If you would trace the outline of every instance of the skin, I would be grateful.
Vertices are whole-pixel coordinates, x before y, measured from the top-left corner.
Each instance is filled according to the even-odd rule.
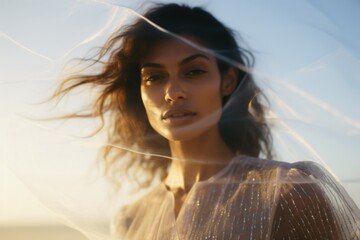
[[[222,102],[222,97],[231,94],[236,85],[236,77],[230,72],[221,77],[217,64],[216,58],[209,52],[204,52],[189,45],[177,39],[167,39],[156,44],[147,56],[141,60],[141,96],[150,124],[159,134],[168,139],[173,160],[165,183],[169,190],[173,192],[175,197],[175,213],[178,213],[187,193],[195,183],[209,178],[222,169],[235,155],[224,142],[220,135],[218,124],[221,116]],[[200,45],[195,39],[187,36],[188,40]]]

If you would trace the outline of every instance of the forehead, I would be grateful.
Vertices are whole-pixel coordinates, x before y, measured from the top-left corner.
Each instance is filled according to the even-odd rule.
[[[206,56],[215,61],[212,51],[206,49],[206,47],[193,37],[187,36],[182,38],[186,39],[184,40],[177,38],[170,38],[162,39],[154,43],[147,52],[140,60],[141,64],[149,62],[153,62],[166,63],[172,59],[176,60],[176,59],[180,60],[194,54],[202,54]]]

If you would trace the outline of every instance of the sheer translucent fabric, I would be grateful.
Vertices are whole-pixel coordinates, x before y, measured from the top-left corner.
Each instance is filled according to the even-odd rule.
[[[342,187],[322,168],[312,162],[299,162],[292,164],[243,156],[237,156],[222,170],[208,180],[196,183],[189,192],[177,217],[174,213],[174,195],[167,188],[165,184],[161,184],[148,194],[136,202],[121,210],[114,220],[112,228],[120,239],[246,239],[343,239],[360,239],[360,211],[348,196]]]
[[[276,161],[238,155],[223,169],[210,179],[196,183],[188,194],[178,214],[174,210],[174,197],[165,183],[155,180],[151,188],[134,193],[134,185],[125,174],[117,176],[123,187],[119,193],[110,195],[112,185],[105,181],[102,165],[96,165],[96,157],[101,147],[112,146],[122,151],[114,168],[122,169],[124,163],[128,163],[130,154],[139,158],[146,156],[159,156],[167,162],[172,156],[132,146],[106,141],[106,130],[112,114],[106,114],[103,119],[79,119],[44,121],[44,119],[76,113],[87,114],[99,89],[79,89],[63,98],[54,109],[50,109],[47,100],[45,105],[37,104],[50,96],[63,77],[69,73],[97,73],[107,59],[107,55],[94,65],[71,64],[74,58],[94,58],[94,48],[101,47],[113,32],[139,19],[144,20],[140,6],[144,1],[58,1],[55,5],[39,0],[39,4],[20,7],[9,3],[0,8],[1,39],[0,74],[0,152],[0,174],[11,174],[51,213],[56,222],[72,227],[91,240],[106,239],[246,239],[360,239],[360,191],[359,170],[360,141],[359,82],[360,36],[358,30],[360,4],[354,1],[339,4],[320,1],[305,1],[289,4],[284,1],[276,3],[239,1],[219,2],[193,1],[193,5],[202,5],[227,25],[240,33],[238,38],[240,46],[254,51],[256,66],[247,69],[270,101],[270,109],[265,118],[271,127]],[[0,214],[0,221],[7,222],[7,216],[18,223],[25,204],[16,196],[9,200],[14,206]],[[85,138],[102,124],[105,119],[102,131],[90,138]],[[161,32],[177,39],[183,38],[154,25]],[[129,175],[141,179],[143,172],[131,171]],[[5,188],[14,189],[12,185],[3,180]],[[242,64],[231,62],[234,67],[245,68]],[[18,210],[20,217],[10,215]],[[205,159],[197,163],[208,164]],[[221,54],[214,54],[218,58],[222,58]],[[142,9],[152,5],[144,4]],[[213,54],[211,49],[204,49]],[[145,138],[152,139],[150,134]]]

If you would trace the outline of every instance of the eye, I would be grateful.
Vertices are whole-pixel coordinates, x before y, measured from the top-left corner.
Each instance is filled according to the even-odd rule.
[[[162,74],[155,73],[153,74],[149,74],[142,76],[142,78],[146,85],[150,85],[163,80],[165,79],[165,76]]]
[[[193,69],[191,70],[187,72],[186,71],[186,76],[191,77],[201,76],[202,75],[206,73],[208,71],[206,71],[202,69]]]

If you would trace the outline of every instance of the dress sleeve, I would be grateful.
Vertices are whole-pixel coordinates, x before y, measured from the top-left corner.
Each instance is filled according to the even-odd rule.
[[[110,227],[111,235],[115,237],[120,240],[123,239],[125,239],[127,232],[131,224],[131,219],[132,218],[128,217],[127,211],[127,207],[123,207],[123,208],[119,210],[113,218],[111,222]]]
[[[278,204],[275,212],[273,226],[272,239],[318,239],[339,240],[360,239],[360,212],[358,208],[339,183],[334,180],[332,176],[319,166],[313,163],[306,162],[302,162],[296,164],[286,172],[285,177],[281,180],[278,198]]]

